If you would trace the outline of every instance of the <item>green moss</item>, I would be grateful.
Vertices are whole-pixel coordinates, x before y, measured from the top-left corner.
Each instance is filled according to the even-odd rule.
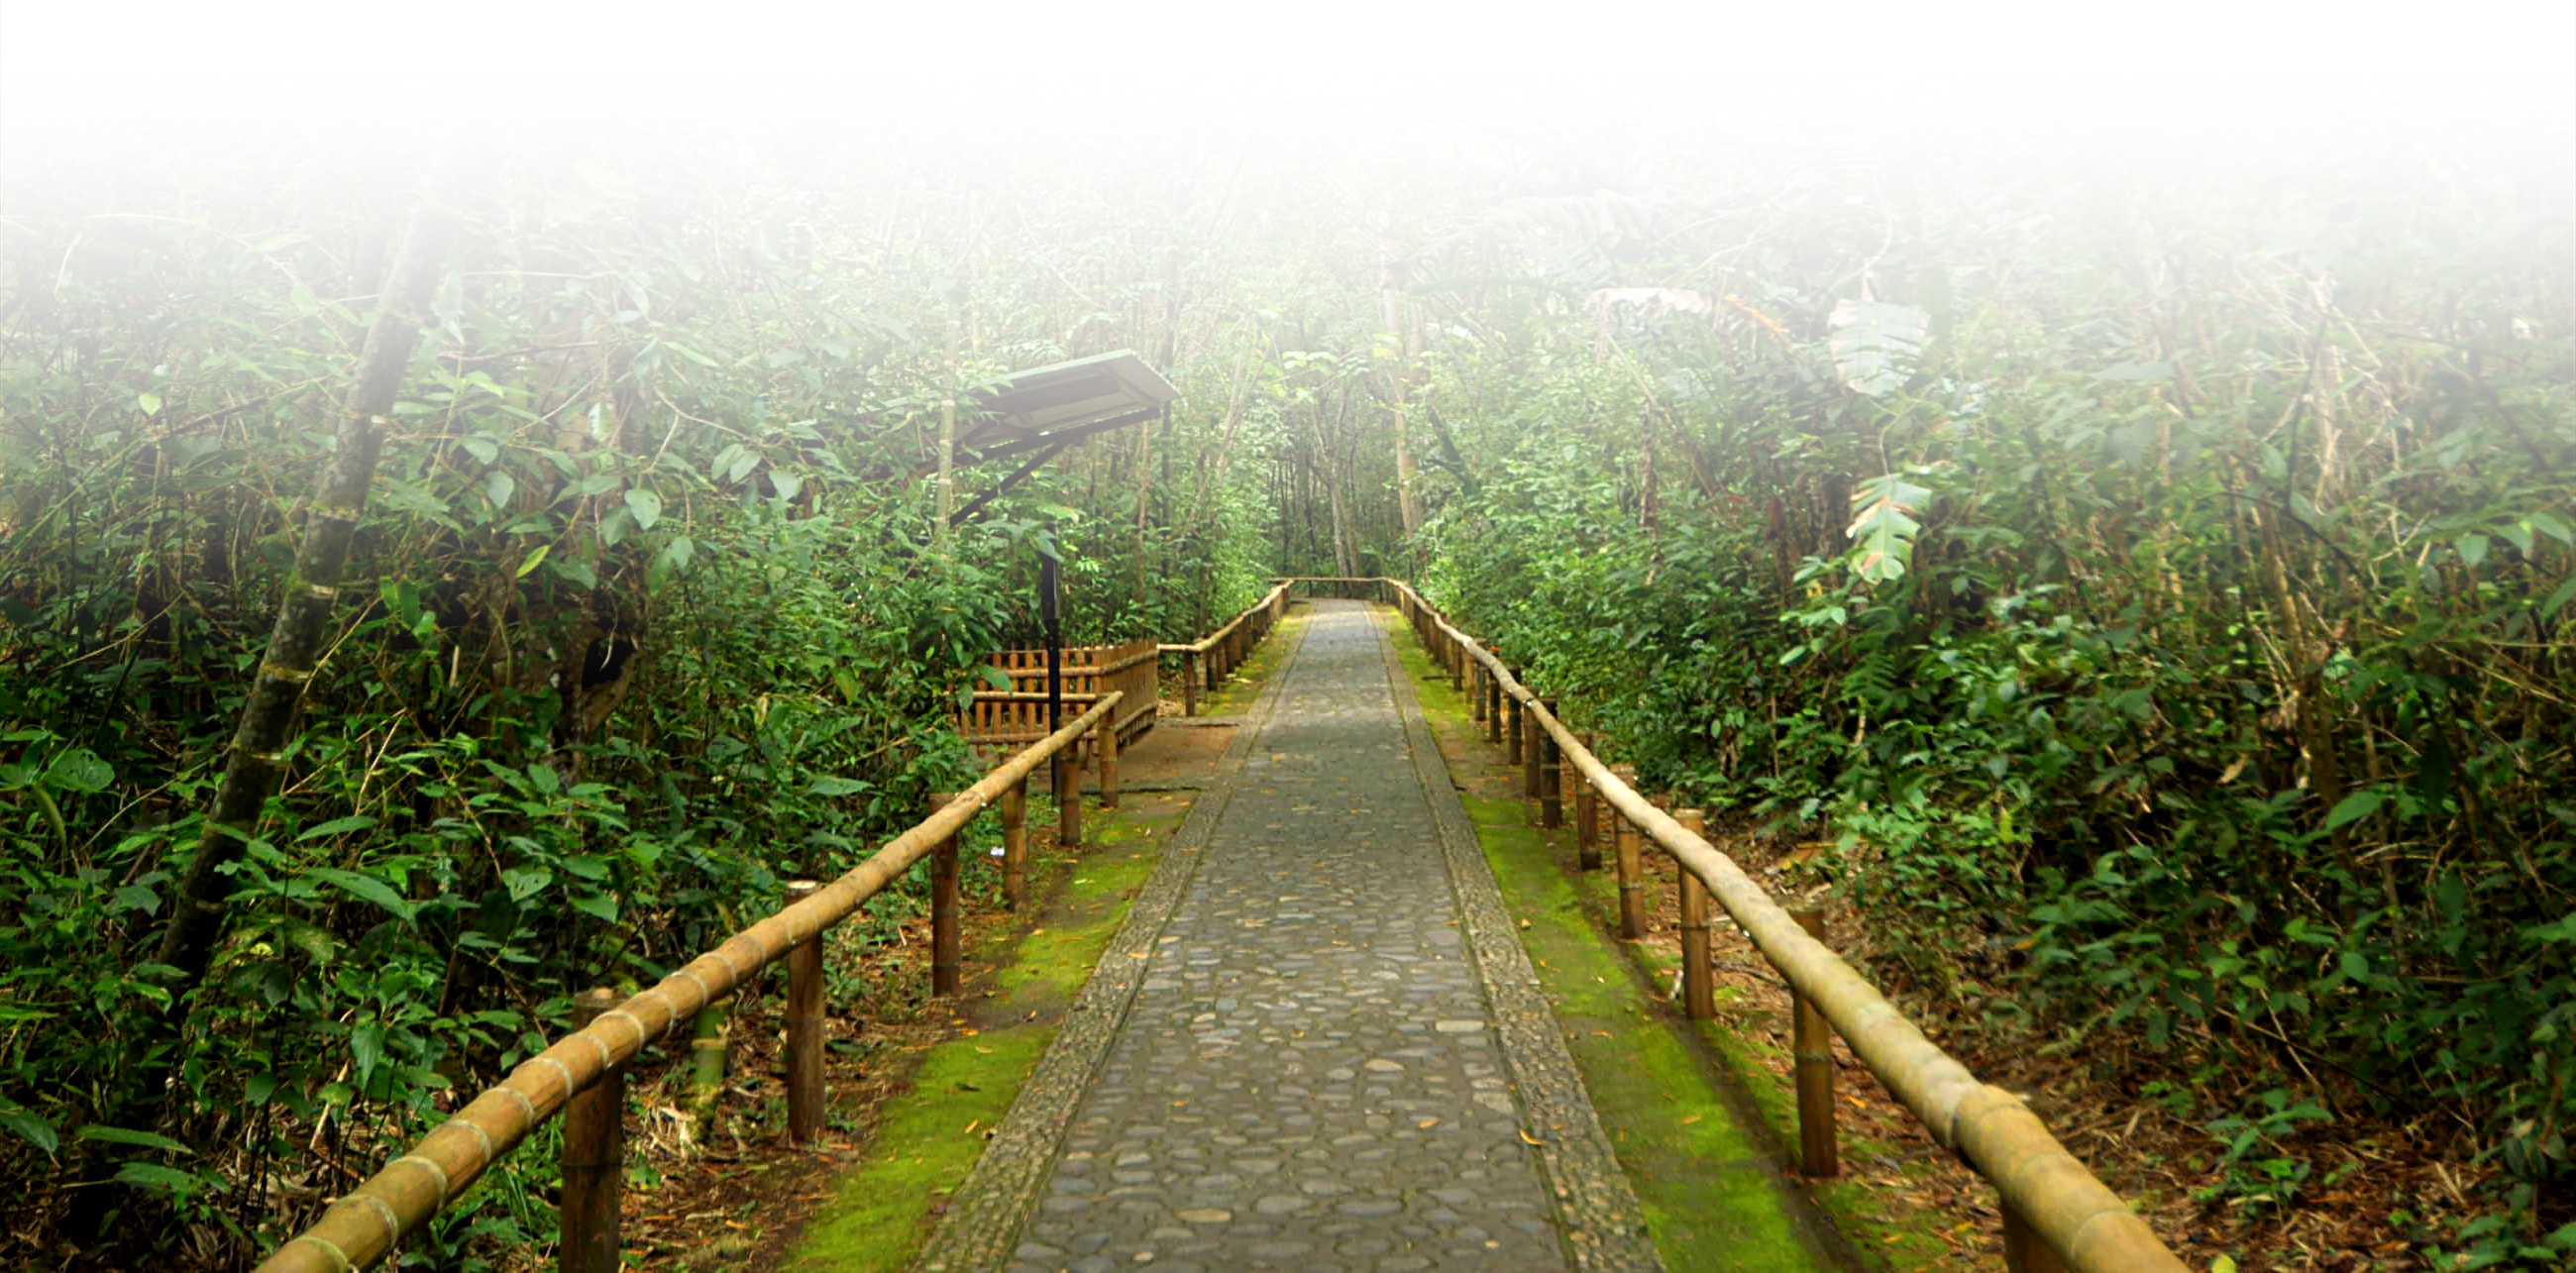
[[[1057,1030],[1053,1024],[1035,1024],[977,1034],[931,1049],[914,1077],[912,1090],[890,1100],[864,1160],[838,1183],[831,1198],[806,1225],[788,1260],[789,1267],[847,1273],[904,1268],[928,1236],[933,1218],[925,1202],[955,1190],[981,1154],[983,1130],[997,1124]]]
[[[887,1098],[861,1160],[835,1184],[832,1197],[808,1220],[786,1262],[791,1269],[854,1273],[905,1268],[929,1236],[935,1219],[930,1204],[956,1190],[980,1157],[986,1131],[997,1125],[1053,1039],[1064,1008],[1076,998],[1104,949],[1126,919],[1130,901],[1152,873],[1162,839],[1186,811],[1186,801],[1137,799],[1116,817],[1095,817],[1086,829],[1093,842],[1075,857],[1039,861],[1040,870],[1065,883],[1049,897],[1034,930],[1000,929],[985,941],[981,958],[999,964],[991,998],[978,1001],[974,1015],[982,1032],[950,1040],[924,1052],[907,1090]]]

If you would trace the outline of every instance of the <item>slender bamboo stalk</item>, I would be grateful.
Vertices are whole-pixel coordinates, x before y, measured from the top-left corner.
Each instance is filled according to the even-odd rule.
[[[225,920],[224,898],[234,886],[224,868],[238,858],[243,843],[255,837],[265,802],[277,785],[304,691],[326,647],[356,528],[363,517],[389,414],[419,341],[457,224],[441,177],[413,217],[378,303],[335,432],[335,452],[310,503],[291,576],[226,757],[226,767],[201,837],[181,876],[157,961],[175,970],[170,1024],[185,1016],[188,994],[203,975]]]

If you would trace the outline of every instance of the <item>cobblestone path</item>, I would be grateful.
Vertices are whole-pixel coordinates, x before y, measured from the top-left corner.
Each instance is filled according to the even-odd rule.
[[[1137,1269],[1567,1269],[1567,1254],[1461,912],[1399,703],[1378,625],[1359,604],[1321,602],[1244,759],[1245,769],[1167,923],[1144,946],[1109,956],[1147,960],[1120,1028],[1063,1128],[1060,1149],[1007,1266],[1015,1271]]]

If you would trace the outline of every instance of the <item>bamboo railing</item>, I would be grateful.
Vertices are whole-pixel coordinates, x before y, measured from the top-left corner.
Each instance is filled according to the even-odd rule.
[[[918,861],[933,858],[934,992],[952,994],[958,985],[957,834],[983,808],[998,803],[1004,812],[1006,853],[1024,851],[1027,778],[1040,762],[1056,763],[1058,791],[1074,791],[1075,744],[1111,719],[1123,696],[1113,690],[1049,736],[1017,753],[831,884],[791,884],[791,903],[638,994],[620,1000],[612,990],[590,990],[576,1001],[584,1024],[514,1070],[331,1206],[316,1223],[269,1255],[256,1273],[342,1273],[374,1264],[552,1116],[565,1115],[561,1266],[568,1273],[609,1273],[618,1268],[617,1226],[624,1068],[643,1050],[779,961],[789,964],[787,1051],[790,1135],[808,1141],[823,1124],[823,935]],[[1059,839],[1070,846],[1080,841],[1079,799],[1060,802]],[[1115,807],[1114,774],[1103,771],[1103,805]]]
[[[1605,818],[1618,874],[1622,935],[1643,935],[1641,847],[1648,840],[1682,867],[1681,928],[1686,951],[1685,1009],[1696,1018],[1715,1014],[1706,949],[1707,902],[1713,897],[1789,984],[1797,1001],[1793,1048],[1797,1056],[1802,1156],[1811,1174],[1832,1175],[1835,1155],[1828,1029],[1842,1036],[1852,1052],[1930,1132],[1996,1188],[2004,1205],[2006,1262],[2017,1273],[2183,1273],[2186,1267],[2136,1214],[2064,1148],[2017,1096],[1980,1079],[1931,1041],[1809,928],[1815,917],[1792,915],[1702,834],[1698,810],[1666,811],[1636,791],[1632,767],[1607,765],[1559,718],[1554,703],[1517,680],[1502,660],[1456,627],[1408,585],[1395,579],[1324,579],[1293,581],[1382,587],[1455,687],[1468,694],[1472,717],[1523,766],[1524,795],[1538,802],[1542,826],[1561,826],[1563,774],[1569,765],[1577,774],[1576,812],[1582,864],[1597,867]]]
[[[1063,647],[1058,668],[1062,704],[1077,710],[1088,707],[1106,693],[1118,693],[1124,696],[1112,730],[1101,737],[1122,747],[1152,728],[1157,708],[1157,666],[1160,647],[1148,639],[1114,645]],[[978,745],[1020,744],[1040,740],[1049,734],[1046,653],[1042,647],[998,650],[989,661],[1011,681],[1009,690],[977,689],[955,723],[961,736]]]
[[[1184,715],[1195,717],[1201,691],[1214,692],[1236,668],[1249,658],[1252,651],[1286,611],[1289,598],[1289,583],[1283,580],[1260,600],[1238,614],[1212,634],[1193,643],[1163,643],[1157,647],[1160,654],[1182,654],[1185,660],[1183,681]]]

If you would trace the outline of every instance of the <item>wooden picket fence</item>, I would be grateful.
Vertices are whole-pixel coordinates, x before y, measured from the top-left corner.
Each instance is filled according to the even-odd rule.
[[[1062,703],[1067,714],[1079,713],[1113,692],[1122,698],[1113,727],[1119,745],[1127,745],[1152,728],[1157,711],[1159,644],[1149,639],[1112,645],[1070,646],[1061,650]],[[960,735],[978,746],[1000,749],[1046,738],[1049,731],[1046,652],[1042,647],[1000,650],[991,656],[991,665],[1010,678],[1010,689],[988,688],[975,691],[969,708],[956,718]]]

